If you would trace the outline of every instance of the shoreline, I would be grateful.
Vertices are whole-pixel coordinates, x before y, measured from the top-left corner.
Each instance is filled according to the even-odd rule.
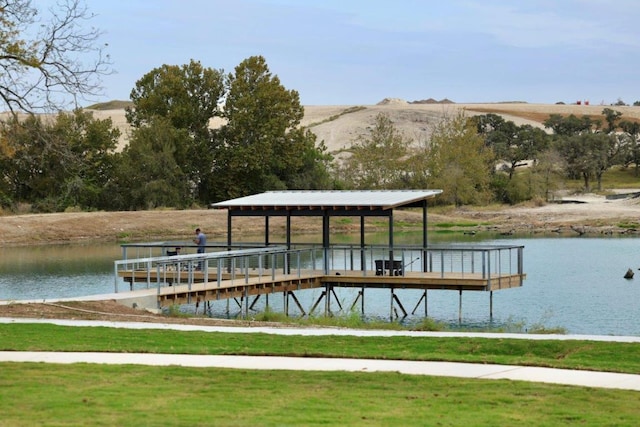
[[[223,210],[194,209],[190,210],[166,210],[111,212],[73,212],[44,214],[4,215],[0,224],[0,243],[4,246],[15,246],[57,244],[81,244],[101,242],[125,242],[190,239],[195,228],[201,227],[210,240],[225,240],[227,230],[227,213]],[[544,234],[597,236],[640,235],[640,198],[630,197],[610,200],[603,196],[589,194],[564,199],[559,203],[549,203],[539,206],[530,205],[477,207],[436,207],[428,209],[428,229],[433,232],[444,231],[471,234],[484,232],[508,235],[537,235]],[[395,210],[394,215],[395,231],[420,230],[422,220],[421,211]],[[253,218],[234,219],[232,232],[235,238],[262,235],[264,223]],[[300,217],[292,221],[292,232],[297,235],[312,235],[321,232],[321,222],[311,218]],[[355,217],[351,220],[332,221],[331,233],[353,233],[359,230],[359,220]],[[386,221],[369,220],[365,228],[367,233],[387,231]],[[274,235],[285,234],[285,218],[273,218],[269,224]]]

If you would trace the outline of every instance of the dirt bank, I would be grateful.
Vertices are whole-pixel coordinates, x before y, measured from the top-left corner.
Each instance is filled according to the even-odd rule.
[[[221,241],[226,239],[227,221],[226,211],[214,210],[191,210],[177,211],[166,210],[162,211],[66,213],[5,216],[0,217],[0,244],[7,246],[58,243],[114,242],[131,241],[152,241],[160,239],[190,239],[196,226],[202,228],[211,240]],[[491,230],[507,233],[545,233],[550,232],[596,234],[634,233],[640,229],[640,198],[630,198],[608,200],[604,196],[583,195],[572,197],[565,197],[562,203],[550,203],[543,206],[526,206],[483,208],[433,208],[428,213],[429,229],[440,229],[445,225],[468,231],[482,231]],[[233,222],[234,239],[243,236],[262,236],[264,221],[258,218],[236,218]],[[421,211],[394,211],[395,230],[420,228],[422,216]],[[293,218],[292,225],[294,233],[318,234],[322,228],[320,218]],[[359,230],[359,220],[331,221],[331,231],[336,233],[355,232]],[[366,223],[367,231],[386,231],[386,221],[369,218]],[[270,228],[274,234],[285,231],[284,218],[273,218],[270,222]]]

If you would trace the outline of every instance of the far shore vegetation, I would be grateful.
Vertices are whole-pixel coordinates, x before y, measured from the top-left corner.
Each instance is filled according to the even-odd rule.
[[[128,101],[113,101],[67,112],[45,119],[40,115],[9,116],[0,122],[0,214],[93,211],[108,211],[199,208],[215,202],[273,190],[341,190],[440,189],[444,192],[429,203],[446,207],[530,204],[544,204],[567,192],[597,192],[604,194],[618,188],[637,188],[640,182],[640,122],[611,107],[604,107],[599,115],[582,116],[553,114],[537,117],[541,126],[518,125],[495,112],[469,116],[462,110],[437,120],[417,119],[426,133],[419,140],[399,130],[389,115],[381,113],[338,152],[330,152],[311,130],[318,125],[328,126],[346,115],[361,114],[368,107],[355,105],[307,127],[300,125],[305,113],[296,90],[285,88],[261,55],[244,59],[231,73],[205,67],[195,59],[184,65],[162,65],[139,77]],[[119,146],[121,132],[111,119],[95,119],[93,111],[124,108],[130,134],[124,147]],[[189,86],[175,83],[189,80]]]

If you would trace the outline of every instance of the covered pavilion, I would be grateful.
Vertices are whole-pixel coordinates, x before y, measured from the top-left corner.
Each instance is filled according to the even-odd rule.
[[[234,217],[244,217],[248,216],[265,217],[265,246],[269,246],[269,217],[286,217],[286,248],[291,249],[291,217],[306,216],[322,217],[322,244],[325,249],[330,248],[330,217],[360,217],[360,247],[365,248],[365,217],[388,217],[388,244],[391,261],[393,257],[393,235],[394,230],[393,211],[400,208],[422,208],[422,235],[423,247],[427,248],[427,201],[442,193],[442,190],[375,190],[353,191],[296,190],[270,191],[211,204],[213,209],[228,209],[227,226],[227,244],[232,247],[232,222]]]

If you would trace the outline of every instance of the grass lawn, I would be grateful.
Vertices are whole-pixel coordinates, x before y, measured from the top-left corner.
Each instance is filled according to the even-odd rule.
[[[475,380],[379,373],[261,371],[201,368],[96,365],[88,364],[58,365],[37,363],[1,363],[0,371],[0,426],[65,425],[154,425],[227,425],[232,426],[347,425],[387,426],[426,425],[501,425],[637,425],[640,418],[639,392],[497,380]],[[97,327],[69,327],[41,324],[0,324],[0,350],[124,352],[359,357],[393,359],[466,361],[580,368],[640,373],[640,344],[575,341],[451,338],[318,336],[314,337],[124,329]]]
[[[585,426],[636,425],[640,417],[637,392],[585,388],[510,381],[470,380],[382,373],[310,372],[262,371],[165,367],[94,365],[59,365],[24,363],[3,364],[0,379],[0,426],[62,426],[66,425],[119,426],[161,426],[165,425],[210,426],[308,426],[313,425],[336,426],[414,426],[435,425],[464,426],[531,426],[580,424]]]
[[[640,374],[640,343],[626,343],[564,340],[542,340],[492,339],[458,337],[454,338],[326,336],[285,336],[256,333],[186,332],[167,330],[140,330],[102,327],[71,327],[46,324],[0,324],[0,350],[26,351],[125,352],[195,354],[294,356],[301,357],[326,357],[445,361],[506,364],[594,370]]]

